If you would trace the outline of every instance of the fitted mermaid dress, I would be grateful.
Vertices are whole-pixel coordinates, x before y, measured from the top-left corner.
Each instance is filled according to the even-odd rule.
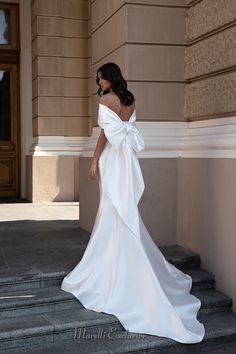
[[[107,140],[99,159],[97,172],[100,195],[100,202],[90,238],[82,258],[72,271],[65,276],[61,285],[61,289],[72,294],[88,309],[115,315],[126,330],[131,332],[155,335],[170,338],[182,343],[194,343],[201,342],[205,334],[204,325],[196,318],[201,305],[200,299],[190,293],[192,285],[192,278],[168,262],[152,239],[141,218],[138,207],[139,202],[145,187],[142,173],[136,153],[144,149],[145,145],[142,135],[136,126],[136,109],[132,114],[128,121],[124,121],[111,109],[107,106],[99,103],[98,116],[98,125],[104,130]]]

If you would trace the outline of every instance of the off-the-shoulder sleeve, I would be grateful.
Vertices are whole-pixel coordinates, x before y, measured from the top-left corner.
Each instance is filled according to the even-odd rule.
[[[104,111],[100,105],[98,113],[98,124],[104,131],[105,135],[112,146],[114,146],[117,151],[120,148],[123,142],[127,142],[136,152],[140,151],[144,149],[145,145],[143,138],[140,132],[136,126],[135,115],[133,117],[130,121],[123,121],[115,116],[112,112]]]

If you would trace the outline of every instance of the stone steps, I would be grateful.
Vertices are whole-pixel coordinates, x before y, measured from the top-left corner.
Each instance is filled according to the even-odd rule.
[[[115,316],[82,309],[75,310],[66,310],[45,315],[33,316],[26,316],[25,321],[21,318],[16,319],[13,327],[12,324],[1,323],[0,342],[0,348],[1,352],[18,354],[23,353],[79,353],[83,354],[90,353],[148,353],[193,353],[206,348],[229,342],[236,341],[236,315],[229,312],[223,312],[199,316],[200,321],[204,323],[206,330],[206,334],[204,339],[201,343],[189,344],[182,344],[168,338],[162,337],[128,332],[123,330]]]
[[[61,290],[60,286],[63,278],[72,269],[71,262],[78,263],[73,252],[74,259],[69,259],[69,269],[63,269],[56,271],[44,264],[44,270],[22,267],[0,271],[0,352],[15,353],[125,353],[151,352],[156,353],[189,353],[190,345],[184,345],[168,338],[133,333],[125,331],[116,316],[104,313],[93,311],[83,308],[82,304],[71,294]],[[215,288],[215,280],[214,275],[200,268],[200,257],[194,253],[179,246],[169,246],[160,248],[167,260],[192,277],[193,281],[191,293],[199,298],[202,303],[198,316],[205,325],[207,332],[203,342],[192,345],[191,349],[203,349],[223,341],[227,346],[229,342],[236,341],[236,315],[231,312],[232,300]],[[107,337],[107,333],[114,336],[111,340]],[[84,330],[84,335],[81,334],[80,330]]]
[[[36,289],[49,287],[54,286],[60,286],[61,282],[65,275],[67,275],[69,271],[47,272],[38,271],[37,269],[29,272],[29,268],[22,268],[15,270],[7,270],[0,273],[0,294],[7,292],[13,291],[17,291],[31,289]]]
[[[49,312],[62,310],[83,308],[82,304],[71,294],[62,290],[57,286],[45,288],[32,289],[9,292],[0,295],[0,320],[8,318],[13,318],[17,316],[35,315]],[[229,297],[214,289],[208,289],[196,290],[192,289],[191,293],[200,299],[202,303],[199,313],[209,313],[219,311],[229,311],[233,302]]]
[[[192,277],[192,290],[199,290],[213,288],[215,285],[215,277],[213,274],[206,271],[202,269],[185,269],[184,272]]]
[[[54,272],[52,273],[37,272],[37,270],[33,273],[26,273],[26,269],[18,270],[18,274],[12,275],[8,275],[9,271],[4,273],[4,275],[0,273],[0,294],[7,292],[24,290],[31,289],[35,289],[55,286],[59,286],[61,283],[63,278],[68,274],[69,270],[67,271]],[[193,279],[193,289],[198,289],[209,288],[214,287],[215,282],[214,275],[204,270],[200,269],[184,269],[184,272],[190,275]]]
[[[66,270],[65,269],[56,271],[43,271],[37,268],[21,267],[10,269],[0,271],[0,293],[14,291],[54,286],[60,285],[64,276],[74,267],[70,266],[70,268]],[[194,288],[201,288],[210,287],[214,286],[214,275],[199,269],[200,256],[193,252],[176,245],[176,246],[159,247],[167,260],[178,268],[183,270],[194,277]],[[73,260],[75,266],[79,262],[78,255],[74,255],[70,259],[70,265]],[[86,242],[83,246],[84,251],[86,247]],[[80,253],[83,254],[83,252],[80,247]]]
[[[184,269],[188,269],[199,268],[200,266],[200,256],[196,253],[177,245],[160,247],[157,245],[160,250],[167,260],[169,262],[177,267],[182,270]]]
[[[224,312],[231,311],[232,303],[232,299],[224,294],[218,290],[214,289],[202,289],[204,290],[196,291],[191,291],[191,294],[195,295],[197,297],[201,300],[201,307],[198,313],[200,315],[204,315],[219,312]]]
[[[7,318],[13,318],[13,317],[26,315],[35,314],[35,315],[55,311],[70,309],[74,308],[78,309],[83,307],[81,303],[71,294],[67,292],[61,290],[59,286],[52,287],[46,287],[34,289],[21,290],[0,294],[0,320]]]

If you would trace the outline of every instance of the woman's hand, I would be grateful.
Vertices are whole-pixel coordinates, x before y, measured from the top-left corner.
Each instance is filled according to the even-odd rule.
[[[96,160],[92,160],[92,161],[89,168],[88,175],[92,180],[96,180],[97,178],[96,172],[97,168],[97,162]]]

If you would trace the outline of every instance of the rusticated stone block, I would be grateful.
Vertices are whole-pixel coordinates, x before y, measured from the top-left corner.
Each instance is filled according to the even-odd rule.
[[[71,1],[66,0],[62,0],[63,8],[63,14],[64,18],[69,18],[80,19],[84,20],[89,18],[90,16],[90,8],[87,3],[86,1],[76,0],[69,0]]]
[[[182,7],[149,6],[129,5],[127,7],[127,20],[128,27],[126,39],[131,42],[145,43],[185,44],[185,24],[186,8]]]
[[[91,56],[90,50],[90,46],[88,44],[88,40],[85,38],[64,38],[63,44],[64,50],[64,56],[67,57],[76,57],[74,58],[81,57],[87,57]]]
[[[36,60],[33,61],[33,77],[35,78],[37,75],[42,76],[62,76],[63,74],[63,62],[64,58],[60,57],[42,57],[38,56]]]
[[[91,79],[89,78],[64,78],[64,96],[71,97],[83,96],[83,95],[88,97],[90,94],[90,87]]]
[[[63,114],[63,97],[38,97],[33,100],[33,117],[42,116],[53,116],[55,117],[64,115]]]
[[[64,52],[63,44],[64,44],[62,37],[53,37],[39,36],[33,41],[32,48],[32,58],[39,56],[57,56],[55,57],[63,56]]]
[[[218,28],[228,24],[233,21],[236,17],[236,0],[204,0],[194,6],[190,7],[187,12],[186,21],[187,41],[193,40],[197,38]]]
[[[60,77],[37,77],[33,82],[33,97],[42,96],[62,96],[63,94],[63,79]]]
[[[33,128],[34,136],[43,135],[47,136],[48,135],[52,135],[56,136],[59,135],[64,135],[64,117],[51,117],[39,116],[33,119]]]
[[[210,73],[216,71],[224,69],[236,65],[236,53],[235,46],[236,30],[236,26],[235,26],[216,34],[186,48],[185,53],[185,78],[187,79]]]
[[[102,1],[91,1],[92,18],[91,29],[93,33],[94,31],[104,23],[106,22],[106,20],[113,16],[120,9],[124,3],[124,0],[104,0]]]
[[[231,73],[233,72],[222,75],[220,75],[202,80],[186,85],[185,94],[185,100],[184,115],[186,119],[193,118],[197,119],[203,117],[219,116],[226,115],[230,113],[236,112],[236,72]]]
[[[89,35],[89,23],[88,21],[84,21],[72,19],[64,19],[63,21],[63,25],[64,37],[88,37]]]
[[[36,27],[35,31],[37,36],[38,35],[59,36],[61,36],[63,35],[63,18],[56,17],[42,16],[37,16],[37,17],[33,24],[33,28]]]
[[[90,132],[90,118],[88,117],[65,117],[64,123],[65,129],[64,127],[64,132],[65,136],[88,136]]]
[[[60,0],[49,1],[47,0],[35,0],[32,4],[32,20],[35,16],[39,15],[54,16],[59,16],[61,15],[62,7],[62,1]]]
[[[93,57],[93,62],[97,62],[110,53],[118,48],[124,44],[126,40],[127,30],[126,26],[124,25],[126,16],[126,8],[122,7],[100,27],[93,33],[92,38],[92,42],[91,42]],[[111,35],[110,31],[111,27],[116,29],[115,35]]]
[[[91,59],[87,58],[64,58],[64,73],[65,77],[70,77],[74,78],[79,77],[89,77],[87,76],[91,75]]]
[[[83,116],[87,116],[87,117],[91,115],[90,107],[89,103],[89,99],[86,97],[65,97],[63,103],[64,101],[64,116],[72,116],[70,117],[76,116],[74,117]]]

